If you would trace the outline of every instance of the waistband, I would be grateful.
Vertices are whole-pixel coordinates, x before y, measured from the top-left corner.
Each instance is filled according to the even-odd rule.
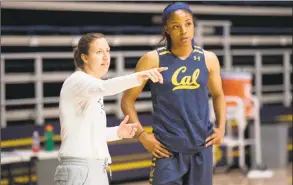
[[[60,157],[60,160],[61,164],[66,163],[75,164],[73,163],[82,164],[91,164],[95,163],[96,164],[100,164],[102,162],[108,162],[108,159],[107,158],[103,159],[89,159],[85,158],[71,157]]]

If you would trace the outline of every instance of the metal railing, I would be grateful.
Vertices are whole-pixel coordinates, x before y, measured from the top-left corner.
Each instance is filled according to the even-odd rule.
[[[6,127],[7,121],[34,119],[37,124],[41,125],[44,123],[44,119],[53,118],[58,118],[58,107],[44,108],[44,104],[51,103],[58,103],[60,97],[44,97],[43,92],[43,86],[45,82],[63,82],[66,77],[70,75],[73,71],[63,72],[43,72],[43,59],[54,59],[58,60],[63,59],[72,59],[73,53],[69,52],[40,52],[38,53],[24,53],[2,54],[1,59],[1,126]],[[261,104],[266,103],[282,103],[286,106],[290,105],[292,98],[290,76],[292,73],[291,57],[292,51],[288,49],[247,50],[235,50],[230,51],[232,57],[235,56],[254,56],[254,61],[252,61],[251,65],[243,66],[240,69],[253,73],[255,80],[255,86],[253,87],[253,91]],[[21,99],[5,99],[5,84],[14,84],[27,83],[32,81],[35,85],[35,98]],[[117,60],[113,60],[117,69],[109,71],[106,78],[128,74],[133,72],[133,69],[126,69],[125,66],[128,57],[140,57],[148,51],[141,51],[137,52],[112,52],[111,56]],[[35,68],[34,74],[22,73],[5,73],[5,62],[19,59],[33,59]],[[120,105],[121,94],[114,96],[106,97],[105,100],[117,100],[113,103],[105,103],[106,113],[112,113],[120,117],[122,116]],[[262,75],[283,74],[283,83],[274,85],[263,85]],[[271,56],[273,55],[278,55],[283,57],[283,61],[280,61],[278,65],[268,65],[263,62],[263,56]],[[136,102],[136,107],[138,112],[148,111],[152,111],[151,102],[148,100]],[[31,104],[36,105],[35,109],[6,110],[6,106],[19,105],[26,105]],[[225,56],[225,51],[221,50],[215,50],[214,53],[218,56]],[[140,96],[140,98],[146,98],[150,97],[150,92],[143,92]],[[224,60],[223,70],[229,69]],[[232,62],[232,69],[239,67]],[[264,92],[270,92],[270,94],[264,94]]]
[[[69,35],[65,36],[11,36],[5,35],[1,37],[1,46],[27,46],[31,47],[44,46],[76,46],[81,36],[73,36]],[[292,36],[283,35],[275,36],[267,36],[248,35],[244,36],[230,36],[229,45],[246,46],[260,46],[275,45],[286,46],[291,47],[292,43]],[[158,44],[161,39],[161,35],[115,35],[111,36],[106,36],[109,45],[114,46],[158,46]],[[223,45],[223,36],[206,35],[202,41],[203,45],[208,46],[219,45]]]

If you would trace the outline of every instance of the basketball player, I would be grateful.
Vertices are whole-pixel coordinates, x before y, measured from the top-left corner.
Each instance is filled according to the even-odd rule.
[[[103,96],[113,95],[121,92],[127,89],[140,85],[143,80],[151,79],[154,83],[158,82],[163,83],[163,79],[160,72],[167,69],[163,68],[152,69],[128,75],[107,80],[101,80],[100,78],[107,73],[110,63],[110,48],[103,34],[97,33],[90,33],[83,36],[79,41],[78,46],[74,54],[74,61],[78,70],[68,77],[65,81],[61,89],[59,106],[61,129],[61,147],[59,153],[59,159],[61,163],[56,170],[54,178],[56,185],[75,185],[79,184],[88,185],[108,185],[108,179],[106,169],[111,160],[108,149],[107,142],[117,140],[124,138],[132,138],[137,130],[137,124],[127,124],[128,120],[128,115],[117,127],[106,127],[106,116],[103,103]]]
[[[130,116],[130,122],[135,122],[139,123],[138,131],[136,136],[147,150],[152,153],[154,157],[150,175],[150,183],[153,185],[212,185],[212,172],[213,162],[212,145],[217,144],[221,144],[225,131],[225,106],[220,75],[220,68],[218,59],[214,53],[195,46],[194,42],[195,26],[192,12],[187,4],[176,2],[166,7],[163,12],[162,16],[164,27],[164,37],[166,40],[166,46],[147,53],[140,59],[136,67],[136,71],[141,71],[165,66],[169,69],[163,73],[164,83],[160,84],[151,83],[151,90],[153,106],[153,133],[149,134],[144,131],[134,107],[135,100],[146,84],[146,80],[139,86],[128,90],[124,93],[121,106],[124,114]],[[211,92],[212,98],[217,120],[215,127],[209,120],[208,91]]]

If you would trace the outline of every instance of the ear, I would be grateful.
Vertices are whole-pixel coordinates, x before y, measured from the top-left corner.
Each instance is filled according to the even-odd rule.
[[[164,27],[165,32],[168,34],[169,34],[166,24]]]
[[[88,64],[88,59],[87,55],[83,54],[81,54],[81,59],[82,59],[84,63]]]

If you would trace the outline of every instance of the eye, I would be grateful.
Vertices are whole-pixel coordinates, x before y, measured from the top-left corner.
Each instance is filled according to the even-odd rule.
[[[97,51],[97,54],[101,54],[103,52],[101,51]]]
[[[189,22],[187,23],[186,24],[187,28],[188,27],[192,25],[192,24],[193,23]]]
[[[172,29],[178,29],[180,27],[176,25],[172,27],[174,28]]]

